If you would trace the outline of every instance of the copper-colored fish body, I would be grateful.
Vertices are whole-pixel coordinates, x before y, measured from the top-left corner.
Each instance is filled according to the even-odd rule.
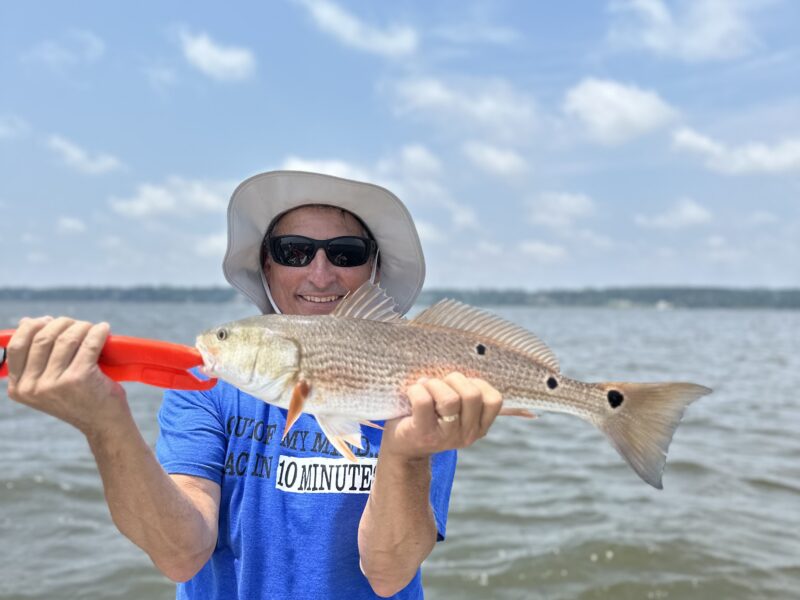
[[[453,371],[485,379],[503,394],[504,408],[516,413],[551,411],[572,414],[591,423],[604,432],[614,446],[644,480],[659,488],[667,449],[686,406],[711,390],[691,383],[634,384],[630,383],[584,383],[562,375],[556,358],[543,342],[527,330],[482,310],[450,300],[441,301],[411,320],[405,320],[391,309],[391,302],[379,289],[367,283],[340,304],[332,315],[316,316],[267,315],[249,318],[213,329],[198,337],[198,349],[208,360],[207,371],[253,395],[283,408],[297,407],[299,382],[308,382],[303,391],[302,411],[315,415],[322,428],[337,448],[347,448],[341,440],[356,444],[360,438],[359,421],[390,419],[410,414],[410,405],[403,391],[421,377],[443,377]]]

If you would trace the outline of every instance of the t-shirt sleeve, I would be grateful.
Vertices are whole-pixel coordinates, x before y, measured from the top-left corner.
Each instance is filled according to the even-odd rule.
[[[451,450],[433,455],[431,467],[432,473],[430,496],[430,501],[433,511],[437,528],[437,541],[443,541],[445,537],[450,496],[456,468],[457,456],[457,450]]]
[[[165,392],[158,418],[160,429],[156,447],[157,458],[167,473],[199,476],[221,484],[227,444],[225,425],[218,410],[218,400],[213,390],[206,392],[197,392],[169,390]]]

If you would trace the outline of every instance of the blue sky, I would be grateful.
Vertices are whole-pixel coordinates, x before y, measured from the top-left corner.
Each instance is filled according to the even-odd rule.
[[[428,263],[427,287],[511,287],[538,289],[628,285],[800,286],[800,3],[788,0],[615,0],[592,2],[469,1],[413,2],[288,0],[271,2],[44,2],[0,3],[0,286],[178,284],[224,284],[220,266],[225,247],[225,207],[235,184],[254,173],[279,168],[318,170],[385,184],[404,200],[418,223]]]

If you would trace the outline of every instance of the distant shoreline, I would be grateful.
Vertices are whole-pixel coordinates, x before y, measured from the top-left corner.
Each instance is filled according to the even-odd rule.
[[[755,308],[800,309],[800,289],[668,287],[622,287],[618,288],[591,288],[576,290],[527,291],[523,290],[453,289],[424,289],[417,301],[421,304],[431,304],[442,298],[451,298],[474,305],[552,307],[605,307],[624,308],[631,307],[680,308]],[[137,286],[133,287],[100,287],[0,288],[0,301],[79,301],[224,303],[244,299],[232,289],[224,287],[192,287]]]

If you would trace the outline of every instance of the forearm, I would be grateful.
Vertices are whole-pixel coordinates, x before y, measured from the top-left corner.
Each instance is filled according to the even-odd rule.
[[[217,513],[201,493],[191,497],[163,470],[129,414],[116,425],[114,430],[87,436],[102,479],[106,498],[113,520],[120,531],[148,554],[156,566],[166,575],[176,581],[189,579],[205,564],[216,543],[217,528],[215,516],[212,523],[211,515]]]
[[[379,460],[369,499],[360,522],[358,540],[362,568],[377,595],[392,595],[406,586],[435,545],[436,537],[436,525],[429,499],[431,472],[429,458],[412,459],[385,454]]]

